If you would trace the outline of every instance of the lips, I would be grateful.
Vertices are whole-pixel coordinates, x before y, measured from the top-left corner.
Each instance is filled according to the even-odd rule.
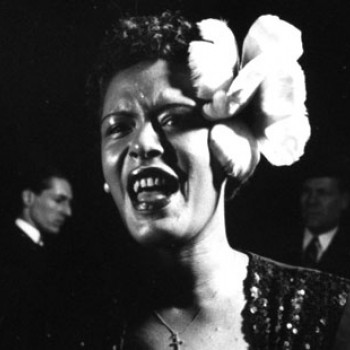
[[[141,167],[130,173],[128,180],[128,192],[133,204],[136,209],[141,211],[161,209],[169,203],[171,195],[175,193],[179,188],[179,182],[177,176],[157,167]]]

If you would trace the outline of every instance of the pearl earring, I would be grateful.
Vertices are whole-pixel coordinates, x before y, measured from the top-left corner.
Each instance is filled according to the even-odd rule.
[[[103,186],[104,192],[106,193],[110,193],[110,189],[109,185],[105,182]]]

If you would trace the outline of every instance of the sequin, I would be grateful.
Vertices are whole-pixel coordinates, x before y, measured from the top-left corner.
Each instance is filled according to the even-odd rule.
[[[250,308],[250,312],[253,314],[255,314],[257,311],[257,307],[253,306]]]
[[[259,294],[259,291],[257,287],[253,286],[251,289],[251,295],[253,298],[257,298]]]
[[[262,298],[259,300],[259,304],[263,307],[266,307],[268,303],[267,299],[266,298]]]
[[[255,273],[254,276],[255,281],[258,282],[260,281],[260,275],[257,273]]]
[[[294,314],[296,315],[293,315],[293,319],[296,323],[297,322],[300,320],[300,316],[298,314]]]
[[[297,293],[301,295],[302,296],[306,295],[305,294],[305,290],[304,289],[300,289],[300,291],[299,289]]]
[[[289,349],[290,344],[289,341],[284,341],[284,345],[283,343],[284,349]]]
[[[339,305],[344,306],[345,306],[347,298],[346,295],[342,294],[340,294],[339,297]]]

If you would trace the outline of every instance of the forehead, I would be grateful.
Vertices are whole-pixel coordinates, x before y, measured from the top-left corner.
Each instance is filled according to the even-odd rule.
[[[304,188],[322,189],[335,190],[339,190],[339,186],[338,179],[334,177],[324,176],[320,177],[318,177],[306,179],[304,182]]]
[[[103,110],[104,114],[112,112],[117,108],[127,109],[131,109],[135,107],[135,103],[143,107],[152,107],[158,105],[169,103],[184,103],[194,105],[195,92],[192,86],[189,69],[186,65],[172,64],[164,60],[158,60],[150,62],[143,62],[117,73],[109,84],[105,94]]]
[[[72,191],[70,183],[65,179],[56,177],[52,177],[50,181],[50,187],[45,191],[48,191],[56,195],[61,195],[66,197],[70,199],[72,198]]]

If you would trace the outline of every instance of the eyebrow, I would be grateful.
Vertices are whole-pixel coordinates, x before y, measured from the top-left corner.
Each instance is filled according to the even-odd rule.
[[[133,114],[130,111],[122,110],[118,111],[115,111],[107,114],[103,116],[102,117],[100,121],[100,125],[102,125],[104,121],[110,117],[116,116],[119,115],[130,116]]]
[[[158,114],[162,113],[167,110],[177,108],[183,108],[192,109],[192,110],[196,108],[198,106],[194,105],[190,105],[181,103],[177,103],[175,102],[173,103],[165,104],[156,108],[155,113],[155,114],[159,115]]]

